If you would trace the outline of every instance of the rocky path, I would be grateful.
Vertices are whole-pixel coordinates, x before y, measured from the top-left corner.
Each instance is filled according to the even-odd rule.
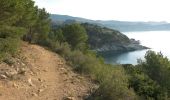
[[[0,73],[1,77],[0,82],[0,100],[81,100],[86,97],[87,97],[90,92],[95,86],[90,80],[73,72],[71,68],[70,67],[66,65],[65,61],[58,55],[47,50],[42,47],[36,45],[32,45],[25,43],[23,43],[18,60],[11,65],[4,63],[0,63],[0,68],[1,72]],[[4,69],[9,70],[13,69],[13,71],[17,72],[13,74],[11,74],[17,76],[17,78],[13,77],[9,78],[7,74],[2,74],[2,71],[4,71]],[[22,70],[17,70],[20,69],[25,70],[21,73],[18,72]]]

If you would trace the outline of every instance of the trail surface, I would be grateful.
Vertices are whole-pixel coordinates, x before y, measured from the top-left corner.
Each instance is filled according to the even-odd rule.
[[[5,63],[1,63],[0,66],[1,73],[5,70],[3,69],[9,70],[13,69],[16,73],[17,78],[20,78],[18,79],[12,79],[15,78],[15,77],[9,78],[5,76],[7,74],[1,74],[0,86],[0,100],[83,100],[84,97],[88,96],[90,91],[93,89],[94,85],[89,79],[73,72],[71,68],[72,67],[67,66],[64,59],[58,55],[39,46],[35,45],[31,45],[27,43],[24,42],[20,51],[19,57],[13,59],[17,59],[19,60],[15,60],[14,64],[9,66],[9,65]],[[18,68],[24,70],[24,74],[18,72]]]

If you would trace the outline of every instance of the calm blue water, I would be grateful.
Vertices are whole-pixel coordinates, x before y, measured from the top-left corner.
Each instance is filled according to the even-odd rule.
[[[133,38],[137,40],[140,40],[142,46],[143,45],[151,48],[151,50],[158,52],[160,52],[161,51],[163,55],[168,56],[166,57],[170,58],[170,31],[147,31],[145,32],[127,32],[123,34],[127,35],[129,38]],[[137,64],[137,59],[144,59],[144,56],[147,50],[138,50],[140,51],[135,51],[123,53],[117,54],[110,53],[109,55],[105,56],[104,56],[106,64],[107,63],[114,64],[118,63],[119,64]]]

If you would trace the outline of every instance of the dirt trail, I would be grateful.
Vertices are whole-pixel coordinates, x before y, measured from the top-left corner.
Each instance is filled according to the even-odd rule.
[[[85,97],[89,95],[87,94],[92,90],[95,85],[90,82],[90,80],[75,73],[74,73],[70,67],[66,65],[64,60],[58,55],[47,50],[42,47],[36,45],[32,45],[25,43],[23,43],[20,55],[22,55],[22,59],[24,67],[26,70],[24,77],[22,77],[18,80],[1,79],[0,82],[0,100],[81,100]],[[9,66],[3,63],[0,66],[1,70],[4,66]]]

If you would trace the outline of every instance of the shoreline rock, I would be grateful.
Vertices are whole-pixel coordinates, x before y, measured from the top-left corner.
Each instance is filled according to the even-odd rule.
[[[132,51],[141,50],[147,49],[151,49],[151,48],[144,46],[140,44],[140,40],[136,40],[132,38],[129,43],[109,43],[102,46],[100,48],[94,49],[95,51],[100,53],[105,52],[110,52],[119,53]]]
[[[100,53],[109,52],[119,53],[124,52],[134,51],[138,50],[151,49],[149,47],[143,46],[139,44],[125,44],[123,45],[118,44],[114,45],[104,45],[103,47],[96,49],[94,49],[95,51]]]

